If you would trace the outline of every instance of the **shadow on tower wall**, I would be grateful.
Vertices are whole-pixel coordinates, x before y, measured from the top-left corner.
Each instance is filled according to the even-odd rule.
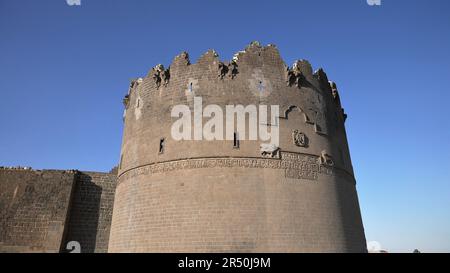
[[[82,253],[93,253],[96,249],[98,228],[100,213],[100,205],[102,193],[102,188],[94,183],[92,182],[92,178],[90,175],[83,173],[78,173],[75,189],[73,195],[70,211],[68,226],[66,232],[64,243],[62,248],[62,252],[70,252],[64,249],[68,242],[75,241],[80,244]]]

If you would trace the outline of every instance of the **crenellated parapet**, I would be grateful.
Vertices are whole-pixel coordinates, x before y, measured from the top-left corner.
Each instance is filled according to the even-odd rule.
[[[211,96],[222,96],[226,93],[234,93],[236,88],[243,85],[250,85],[248,89],[249,95],[239,94],[243,96],[253,96],[255,100],[269,102],[280,105],[286,109],[291,106],[286,100],[285,92],[296,92],[301,105],[297,105],[310,115],[313,121],[318,112],[331,111],[342,112],[340,115],[344,116],[341,106],[336,84],[329,82],[327,75],[322,68],[314,72],[311,64],[306,60],[297,60],[290,68],[282,59],[276,46],[271,44],[263,46],[258,42],[252,42],[243,50],[236,53],[230,61],[221,61],[216,51],[209,50],[199,57],[196,63],[191,63],[188,52],[183,52],[175,57],[171,64],[166,68],[162,64],[158,64],[150,70],[146,77],[133,80],[123,102],[127,111],[134,90],[140,90],[140,97],[145,96],[149,98],[155,97],[155,101],[165,97],[178,97],[182,101],[185,96],[192,94],[196,96],[204,94]]]
[[[203,107],[214,104],[224,109],[229,105],[275,105],[279,107],[280,127],[282,138],[280,146],[270,148],[276,151],[299,151],[314,154],[319,158],[319,164],[328,164],[337,160],[338,165],[345,166],[351,172],[350,161],[346,150],[345,123],[346,115],[342,108],[336,83],[330,81],[322,68],[315,71],[308,60],[296,60],[291,67],[284,62],[276,46],[272,45],[262,46],[257,42],[253,42],[243,50],[238,52],[228,61],[222,61],[216,51],[210,49],[200,56],[196,62],[191,62],[188,52],[181,52],[166,69],[161,63],[152,68],[145,77],[132,80],[123,102],[125,106],[124,117],[125,124],[123,150],[124,163],[119,170],[120,174],[127,168],[164,159],[169,160],[184,156],[213,156],[214,143],[206,142],[197,142],[186,146],[181,143],[171,143],[170,132],[174,120],[171,116],[171,110],[176,105],[187,105],[193,112],[194,108],[194,98],[202,98]],[[167,145],[177,147],[178,152],[169,149],[156,155],[151,153],[139,155],[139,143],[154,142],[148,146],[155,147]],[[242,154],[261,157],[260,143],[256,143],[256,148]],[[222,156],[230,156],[229,152],[224,152]],[[211,150],[202,147],[211,145]],[[297,116],[300,121],[295,124]]]

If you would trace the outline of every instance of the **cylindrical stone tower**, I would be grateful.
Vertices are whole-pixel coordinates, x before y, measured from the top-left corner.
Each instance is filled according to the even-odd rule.
[[[366,252],[365,238],[344,124],[346,117],[341,106],[336,85],[328,80],[322,69],[314,73],[308,61],[298,61],[290,69],[283,61],[274,45],[263,47],[254,42],[227,63],[222,63],[214,51],[208,51],[194,64],[190,63],[187,52],[177,56],[167,70],[159,64],[145,77],[133,81],[125,99],[124,130],[109,246],[109,252]],[[266,146],[259,140],[249,140],[236,133],[233,139],[222,140],[175,140],[171,134],[172,126],[179,117],[170,117],[174,105],[187,105],[192,112],[192,135],[194,139],[194,100],[201,97],[203,108],[209,105],[218,105],[223,111],[224,128],[226,105],[272,105],[279,106],[279,120],[267,126],[279,128],[279,144]],[[212,117],[203,117],[203,125]],[[250,133],[247,125],[246,136]],[[250,122],[249,114],[245,119]]]

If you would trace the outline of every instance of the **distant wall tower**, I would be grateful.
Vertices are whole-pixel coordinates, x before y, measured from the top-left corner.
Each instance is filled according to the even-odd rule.
[[[314,73],[308,61],[297,61],[291,69],[285,65],[274,45],[264,47],[255,42],[237,54],[231,62],[222,63],[214,51],[207,51],[195,64],[191,64],[187,52],[177,56],[167,70],[161,65],[154,67],[146,77],[133,81],[124,100],[125,107],[123,140],[108,252],[366,252],[365,238],[344,124],[346,119],[335,84],[328,81],[326,74],[320,69]],[[279,125],[280,137],[278,150],[268,154],[261,150],[261,142],[242,139],[217,141],[174,141],[171,136],[171,127],[175,119],[170,116],[173,105],[188,105],[192,110],[195,97],[202,97],[204,106],[214,103],[224,109],[226,105],[280,105],[280,116]]]

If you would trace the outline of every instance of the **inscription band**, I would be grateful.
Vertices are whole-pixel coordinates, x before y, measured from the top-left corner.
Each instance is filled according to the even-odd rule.
[[[141,175],[147,175],[155,173],[161,173],[179,170],[190,169],[213,168],[231,168],[235,167],[246,168],[260,168],[281,169],[285,170],[285,177],[295,179],[318,180],[319,175],[334,176],[338,174],[341,175],[350,176],[352,182],[355,182],[353,176],[346,171],[338,168],[325,166],[318,163],[320,157],[311,155],[304,154],[281,152],[281,159],[271,158],[206,158],[184,159],[155,163],[134,168],[126,171],[119,175],[119,182]]]

